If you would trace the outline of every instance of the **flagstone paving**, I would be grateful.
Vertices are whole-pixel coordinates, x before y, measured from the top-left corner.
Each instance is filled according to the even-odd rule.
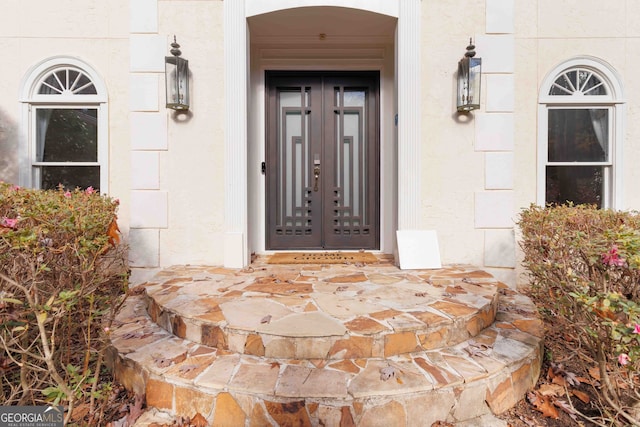
[[[179,266],[168,268],[140,287],[140,294],[129,297],[112,328],[109,361],[118,378],[127,388],[146,394],[147,406],[178,415],[191,416],[200,412],[212,425],[267,426],[302,425],[429,426],[436,421],[460,422],[493,413],[498,415],[513,406],[538,379],[542,353],[542,324],[530,299],[507,288],[486,272],[469,266],[456,265],[434,270],[399,270],[388,258],[382,257],[374,264],[316,265],[271,265],[260,257],[248,268],[240,270],[201,266]]]

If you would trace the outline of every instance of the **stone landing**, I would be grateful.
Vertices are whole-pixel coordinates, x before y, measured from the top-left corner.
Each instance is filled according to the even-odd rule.
[[[512,407],[537,380],[542,356],[542,326],[531,300],[506,288],[487,273],[468,266],[451,266],[437,270],[399,270],[383,257],[378,263],[363,265],[269,265],[260,257],[249,269],[233,270],[214,267],[173,267],[158,274],[151,282],[140,285],[143,292],[128,299],[111,331],[112,347],[108,357],[118,379],[128,388],[147,395],[147,406],[178,415],[202,414],[211,425],[250,426],[354,426],[429,426],[436,421],[459,422],[492,413],[498,414]]]

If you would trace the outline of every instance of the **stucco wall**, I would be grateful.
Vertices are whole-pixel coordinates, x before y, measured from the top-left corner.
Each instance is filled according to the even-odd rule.
[[[22,82],[31,67],[48,58],[62,55],[76,57],[96,69],[106,83],[109,97],[110,117],[110,192],[126,204],[128,197],[129,165],[127,112],[128,108],[128,0],[115,0],[107,2],[99,0],[89,0],[82,2],[82,7],[71,1],[52,2],[48,1],[24,2],[13,0],[3,2],[0,17],[0,46],[5,56],[0,74],[0,179],[10,182],[18,183],[18,145],[21,130],[26,130],[26,123],[22,123],[19,96]]]
[[[26,132],[19,101],[22,80],[30,68],[50,56],[65,55],[76,57],[94,67],[106,83],[109,99],[109,193],[121,200],[120,223],[132,246],[131,265],[150,270],[177,263],[224,263],[225,205],[225,161],[224,3],[219,0],[138,0],[34,1],[5,0],[0,18],[0,46],[9,57],[0,73],[0,180],[18,182],[18,158],[20,135]],[[521,273],[515,224],[519,210],[537,200],[538,95],[542,81],[552,68],[573,56],[589,55],[607,62],[619,73],[624,90],[623,152],[622,169],[622,209],[640,209],[640,194],[635,187],[640,178],[640,151],[636,148],[640,134],[640,81],[634,76],[640,64],[640,27],[636,26],[640,16],[635,0],[604,2],[600,0],[462,0],[421,1],[421,98],[420,171],[416,176],[420,189],[420,228],[437,230],[444,263],[468,263],[482,266],[511,284]],[[182,47],[183,56],[190,60],[192,104],[188,114],[176,114],[164,107],[164,60],[174,33]],[[469,37],[474,37],[478,56],[483,58],[482,108],[464,116],[455,112],[456,64],[464,53]]]
[[[186,263],[221,264],[223,259],[222,233],[224,226],[224,112],[223,3],[219,1],[131,1],[132,20],[131,25],[132,55],[131,78],[140,89],[142,100],[132,100],[132,146],[133,176],[130,237],[132,266],[153,271],[158,267]],[[164,74],[164,58],[175,35],[181,47],[182,57],[189,59],[191,105],[188,113],[178,113],[165,108]],[[148,57],[147,61],[134,59]]]

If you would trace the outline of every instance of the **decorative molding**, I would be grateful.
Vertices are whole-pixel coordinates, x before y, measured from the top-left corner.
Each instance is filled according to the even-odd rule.
[[[421,0],[401,0],[399,7],[397,54],[398,114],[398,230],[420,229],[420,193],[421,171],[420,163],[421,107],[420,27],[421,11]]]
[[[225,106],[225,216],[225,255],[224,263],[226,267],[242,267],[249,263],[248,245],[247,158],[247,89],[248,82],[247,57],[247,26],[245,12],[245,0],[224,1],[224,20]]]

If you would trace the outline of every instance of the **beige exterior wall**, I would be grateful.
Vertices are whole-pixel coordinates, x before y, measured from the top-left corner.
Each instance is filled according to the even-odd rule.
[[[43,1],[31,2],[8,0],[3,2],[0,17],[0,46],[5,56],[0,74],[0,179],[18,184],[19,144],[21,132],[27,125],[23,123],[19,99],[23,82],[32,67],[50,57],[64,55],[78,58],[98,71],[108,88],[111,125],[109,130],[110,148],[110,190],[126,204],[129,191],[129,154],[128,103],[129,93],[128,80],[129,36],[128,23],[128,0],[115,0],[111,1],[89,0],[82,3],[82,8],[72,1],[56,2]],[[122,215],[126,221],[127,213],[123,211]]]
[[[121,200],[120,224],[130,241],[132,266],[148,273],[172,264],[225,263],[225,208],[230,193],[225,184],[226,133],[224,113],[230,100],[225,97],[225,6],[221,0],[87,0],[82,2],[38,0],[34,2],[5,0],[0,18],[0,47],[10,59],[0,72],[0,180],[18,182],[19,145],[24,126],[19,99],[22,81],[30,68],[46,58],[58,55],[74,56],[92,66],[105,81],[109,98],[109,193]],[[640,135],[640,83],[634,73],[640,66],[640,28],[636,24],[640,16],[635,0],[563,0],[423,0],[420,4],[420,169],[416,174],[419,202],[418,228],[437,230],[443,263],[469,263],[484,267],[508,283],[515,284],[520,274],[515,225],[518,211],[537,200],[538,95],[542,82],[553,68],[572,57],[587,55],[601,59],[618,72],[624,89],[623,150],[621,209],[639,209],[640,153],[636,146]],[[183,57],[190,59],[192,104],[188,114],[176,114],[164,107],[164,60],[174,33],[182,47]],[[463,116],[455,112],[456,65],[464,52],[469,37],[473,37],[479,57],[483,58],[482,109]],[[306,1],[309,5],[332,4],[337,2]],[[387,194],[387,201],[397,204],[395,196]],[[261,236],[250,235],[248,241],[259,241]],[[396,107],[396,101],[388,101],[387,109]],[[396,205],[386,215],[395,216]]]

